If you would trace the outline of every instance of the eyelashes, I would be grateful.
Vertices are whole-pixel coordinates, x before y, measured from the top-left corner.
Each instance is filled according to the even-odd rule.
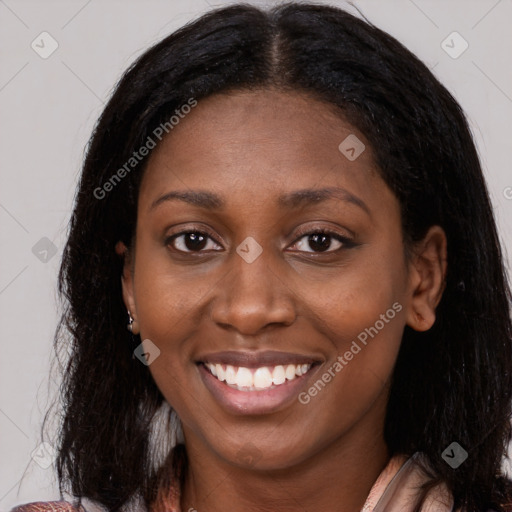
[[[314,254],[330,254],[338,252],[344,249],[355,247],[357,245],[354,241],[347,237],[331,230],[323,229],[312,229],[298,234],[291,247],[299,246],[299,252]],[[170,247],[173,251],[184,254],[200,254],[204,252],[222,252],[222,247],[212,234],[203,230],[190,229],[172,235],[166,238],[165,244]],[[336,249],[332,249],[333,245],[337,245]]]
[[[173,249],[183,253],[203,252],[204,246],[208,244],[208,240],[215,242],[216,245],[220,245],[209,234],[201,231],[192,230],[194,231],[183,231],[171,236],[166,239],[166,245],[171,245]],[[176,248],[176,241],[178,241],[181,248]],[[179,240],[183,237],[186,237],[190,237],[186,240]],[[187,248],[187,243],[193,248],[191,249]],[[198,249],[200,250],[193,250]]]
[[[303,239],[307,240],[301,244],[303,248],[310,248],[311,248],[311,244],[321,247],[327,240],[329,248],[325,250],[315,251],[316,250],[310,251],[305,250],[302,252],[325,253],[331,253],[336,252],[344,248],[352,247],[353,243],[351,240],[344,236],[332,231],[326,230],[315,230],[300,235],[298,239],[294,243],[294,245],[300,244]],[[339,244],[337,249],[331,249],[331,247],[333,240]]]

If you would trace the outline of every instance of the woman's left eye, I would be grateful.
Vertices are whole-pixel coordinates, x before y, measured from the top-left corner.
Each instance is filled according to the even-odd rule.
[[[349,247],[354,245],[350,239],[336,233],[325,231],[314,231],[303,235],[302,235],[294,245],[298,247],[298,250],[302,250],[305,252],[311,252],[315,253],[322,252],[334,252],[343,247]],[[336,247],[332,249],[333,243]],[[306,250],[308,246],[311,250]]]

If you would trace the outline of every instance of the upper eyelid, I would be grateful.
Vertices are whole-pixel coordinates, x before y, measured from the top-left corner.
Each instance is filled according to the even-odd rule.
[[[166,237],[166,245],[168,245],[173,241],[181,236],[191,233],[199,233],[205,235],[209,238],[217,245],[222,246],[222,244],[215,239],[211,234],[206,231],[194,229],[190,229],[192,230],[186,230],[175,233]],[[197,251],[200,252],[202,251]]]
[[[339,232],[332,228],[322,227],[316,227],[318,228],[312,227],[314,228],[308,228],[304,230],[300,230],[296,237],[295,241],[307,235],[318,233],[324,233],[333,236],[339,237],[346,240],[350,240],[352,238],[351,235],[344,234]]]
[[[347,228],[341,228],[347,233],[339,232],[334,228],[326,226],[315,226],[299,229],[299,233],[296,234],[296,237],[301,237],[313,233],[324,232],[333,235],[339,236],[346,239],[356,238],[356,234],[351,230]],[[187,233],[196,232],[209,235],[217,243],[219,243],[215,234],[214,234],[207,228],[203,226],[195,226],[194,225],[185,228],[181,228],[181,231],[167,235],[167,238],[173,237]]]

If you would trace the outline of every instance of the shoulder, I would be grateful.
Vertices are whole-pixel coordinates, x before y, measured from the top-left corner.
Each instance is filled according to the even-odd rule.
[[[64,501],[53,501],[49,502],[34,502],[20,505],[11,510],[11,512],[86,512],[82,507],[78,508],[74,507],[71,503]]]

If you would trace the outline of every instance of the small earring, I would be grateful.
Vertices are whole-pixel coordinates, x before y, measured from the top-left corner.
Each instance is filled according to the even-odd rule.
[[[140,331],[139,330],[138,322],[133,319],[130,312],[128,310],[129,319],[129,323],[127,324],[127,328],[131,333],[135,335],[139,334]]]

